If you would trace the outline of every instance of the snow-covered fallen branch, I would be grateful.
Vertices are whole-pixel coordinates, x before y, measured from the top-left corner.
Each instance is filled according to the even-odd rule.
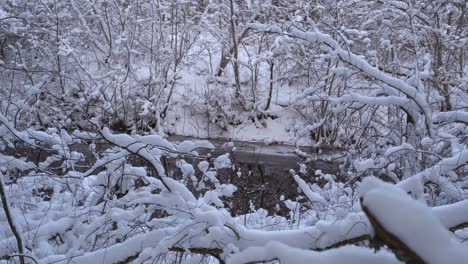
[[[237,264],[246,263],[267,263],[276,260],[283,264],[300,264],[319,263],[323,264],[330,263],[353,263],[357,264],[374,263],[390,264],[391,263],[399,263],[395,257],[385,252],[374,253],[372,250],[365,248],[361,248],[353,246],[348,246],[336,249],[320,252],[295,248],[286,245],[279,242],[270,242],[263,246],[253,247],[234,255],[228,259],[227,263]]]
[[[430,208],[423,204],[413,199],[401,189],[394,185],[381,181],[374,177],[368,177],[362,183],[359,190],[362,203],[362,207],[374,229],[375,237],[381,240],[393,250],[397,257],[406,262],[413,263],[464,263],[468,257],[468,249],[456,240]],[[466,213],[462,211],[460,214]]]

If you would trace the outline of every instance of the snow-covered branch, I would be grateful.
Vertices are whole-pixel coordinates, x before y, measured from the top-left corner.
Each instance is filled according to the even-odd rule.
[[[461,123],[468,125],[468,112],[461,110],[455,110],[457,111],[443,112],[434,115],[433,118],[433,122],[436,124],[442,124],[458,122]]]
[[[288,246],[279,242],[270,242],[263,246],[252,247],[235,255],[228,259],[227,263],[237,264],[246,263],[257,263],[268,262],[276,260],[281,263],[290,264],[325,263],[353,263],[357,264],[366,263],[398,263],[394,256],[384,252],[381,252],[376,254],[370,249],[348,246],[323,252],[317,252],[309,250],[300,249]]]
[[[282,34],[295,38],[301,39],[313,43],[324,44],[328,46],[332,49],[332,53],[339,57],[343,61],[355,67],[370,76],[406,95],[410,99],[415,102],[418,107],[419,112],[424,115],[426,126],[432,136],[433,134],[431,116],[429,106],[422,93],[420,92],[414,87],[402,80],[389,75],[375,67],[370,65],[367,61],[348,50],[342,49],[338,42],[329,35],[316,30],[312,32],[307,32],[295,29],[289,32],[284,32],[276,26],[269,26],[261,24],[251,23],[247,25],[256,30],[266,32]]]
[[[431,209],[422,203],[414,200],[406,193],[395,185],[383,182],[373,177],[368,177],[362,183],[360,187],[360,193],[363,209],[370,221],[375,232],[375,236],[389,246],[401,260],[413,263],[463,263],[468,257],[468,252],[464,246],[454,238]],[[457,214],[466,215],[466,210],[458,211]]]
[[[431,182],[439,185],[446,194],[451,196],[451,197],[460,199],[463,190],[457,188],[452,182],[447,179],[445,175],[454,170],[468,163],[468,149],[463,149],[455,156],[443,159],[433,166],[424,170],[421,172],[398,183],[398,186],[412,195],[417,199],[424,199],[424,183]]]

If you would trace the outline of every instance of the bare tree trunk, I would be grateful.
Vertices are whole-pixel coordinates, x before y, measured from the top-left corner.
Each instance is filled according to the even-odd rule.
[[[269,93],[267,102],[266,106],[264,110],[267,111],[269,109],[271,102],[273,89],[274,75],[274,62],[272,61],[268,64],[270,64],[270,72],[269,89]]]
[[[222,52],[221,59],[216,76],[220,77],[224,71],[226,67],[229,63],[230,62],[234,52],[234,44],[229,50],[227,53],[224,51]],[[237,47],[247,35],[250,29],[251,28],[245,28],[237,39]]]
[[[60,45],[60,20],[58,14],[59,14],[58,5],[57,1],[55,4],[56,29],[56,53],[57,73],[59,80],[61,91],[62,93],[61,98],[63,99],[65,95],[65,86],[64,81],[62,76],[62,72],[61,61],[59,53]]]
[[[170,86],[169,92],[163,109],[160,114],[160,116],[163,120],[166,117],[170,102],[173,94],[174,88],[176,84],[176,74],[178,65],[181,60],[182,52],[181,53],[183,42],[183,37],[179,40],[179,27],[178,8],[176,5],[172,5],[171,10],[171,27],[172,33],[171,48],[173,52],[173,60],[174,66],[173,64],[172,71],[173,75],[169,81],[168,78],[169,68],[165,74],[165,82],[163,90]],[[179,50],[179,44],[180,46],[180,53]]]
[[[7,218],[8,223],[17,242],[17,244],[19,255],[20,262],[21,264],[25,264],[24,253],[24,251],[22,239],[14,222],[10,211],[8,201],[6,197],[3,180],[3,176],[0,172],[0,196],[2,201],[2,205],[4,209],[5,214]]]
[[[231,27],[231,31],[233,46],[233,53],[234,57],[233,66],[235,80],[236,88],[236,95],[240,95],[240,79],[239,74],[238,53],[238,46],[237,42],[235,26],[236,26],[235,19],[234,5],[233,0],[230,0],[230,13],[231,17],[230,19]]]

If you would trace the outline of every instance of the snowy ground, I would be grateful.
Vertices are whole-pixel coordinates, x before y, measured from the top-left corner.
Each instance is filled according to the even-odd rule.
[[[263,124],[247,121],[237,126],[229,126],[225,129],[221,129],[207,119],[206,115],[200,114],[195,114],[184,107],[184,100],[193,95],[200,96],[209,93],[212,88],[210,84],[211,80],[205,77],[199,76],[184,72],[176,88],[173,99],[173,105],[169,113],[167,125],[167,130],[172,134],[197,138],[225,139],[229,140],[261,142],[266,144],[275,143],[279,143],[292,145],[296,144],[302,146],[310,146],[314,143],[309,139],[305,137],[295,140],[296,134],[294,128],[297,124],[304,122],[304,118],[294,109],[283,107],[285,105],[294,102],[296,97],[301,92],[297,89],[288,87],[278,87],[274,90],[273,99],[273,103],[270,108],[269,114],[278,118],[269,118],[262,120]],[[259,93],[266,93],[266,90],[260,90]]]

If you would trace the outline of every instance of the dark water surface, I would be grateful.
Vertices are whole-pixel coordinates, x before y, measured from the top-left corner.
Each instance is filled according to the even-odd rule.
[[[306,159],[295,154],[295,146],[278,144],[270,145],[257,142],[245,142],[235,141],[231,143],[224,140],[208,140],[215,145],[215,150],[199,150],[204,157],[209,153],[213,158],[229,152],[233,167],[219,170],[218,178],[221,182],[234,184],[239,189],[228,200],[227,205],[233,214],[241,214],[249,212],[251,203],[257,208],[267,209],[271,213],[277,213],[282,214],[286,212],[284,205],[280,200],[281,195],[285,198],[294,200],[298,195],[297,186],[289,170],[293,169],[298,173],[301,162],[307,166],[307,172],[301,175],[307,182],[316,182],[314,175],[315,170],[320,170],[325,173],[336,174],[339,170],[339,162],[332,157],[339,156],[341,151],[326,146],[320,150],[310,147],[300,147],[301,151],[308,154],[310,158]],[[54,152],[50,150],[34,149],[26,145],[19,145],[15,148],[5,150],[6,154],[21,157],[26,157],[30,160],[36,162],[43,161]],[[76,170],[84,171],[90,168],[94,163],[95,159],[87,144],[71,144],[70,149],[85,154],[85,160],[77,163]],[[183,174],[175,165],[175,159],[166,159],[166,165],[168,169],[174,171],[173,177],[178,178]],[[196,175],[200,180],[202,176],[196,165],[201,159],[190,157],[183,157],[187,162],[191,163],[196,170]],[[135,166],[145,166],[145,162],[132,155],[128,161]],[[168,139],[176,143],[185,140],[198,140],[192,138],[173,136]],[[110,147],[108,143],[97,143],[96,150],[100,152]],[[276,211],[279,205],[280,211]]]

